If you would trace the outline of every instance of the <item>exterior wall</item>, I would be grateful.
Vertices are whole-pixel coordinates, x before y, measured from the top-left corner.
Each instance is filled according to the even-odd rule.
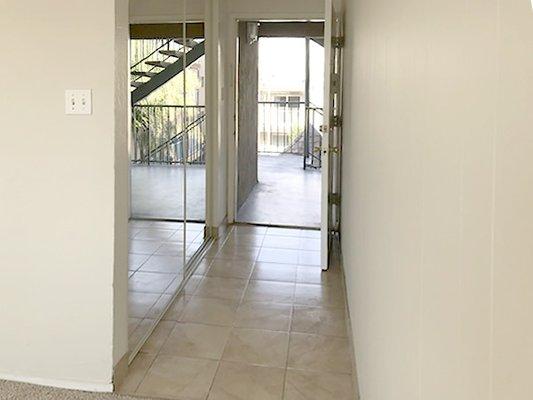
[[[530,375],[533,359],[533,294],[532,243],[533,227],[532,131],[533,123],[533,21],[530,1],[512,0],[501,2],[355,0],[346,2],[346,64],[342,242],[361,396],[364,400],[439,399],[530,399],[533,386]]]
[[[0,378],[92,390],[112,390],[113,365],[123,356],[127,345],[126,326],[114,325],[114,321],[125,321],[125,284],[127,244],[125,216],[127,212],[127,182],[121,181],[125,172],[122,145],[127,139],[127,114],[122,113],[128,104],[124,65],[127,42],[122,39],[116,41],[116,24],[120,22],[123,39],[125,2],[102,0],[88,2],[80,0],[65,1],[5,0],[0,15],[0,52],[8,62],[0,63],[0,72],[4,78],[0,100],[0,137],[4,151],[0,161],[0,256],[2,275],[0,281]],[[64,89],[93,88],[93,114],[89,116],[68,116],[64,114]]]
[[[238,181],[237,196],[237,208],[243,204],[258,181],[258,154],[257,156],[258,142],[257,130],[258,124],[258,110],[257,106],[258,94],[258,42],[249,43],[247,35],[247,23],[242,21],[239,25],[239,54],[238,91],[239,95],[238,104],[238,128],[237,132],[238,164],[237,176]]]

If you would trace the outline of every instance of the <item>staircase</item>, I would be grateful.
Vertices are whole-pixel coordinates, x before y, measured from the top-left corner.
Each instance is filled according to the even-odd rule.
[[[187,67],[194,63],[205,54],[205,42],[194,39],[170,39],[165,41],[133,65],[130,72],[131,76],[131,85],[132,89],[131,98],[132,105],[136,104],[180,73]]]

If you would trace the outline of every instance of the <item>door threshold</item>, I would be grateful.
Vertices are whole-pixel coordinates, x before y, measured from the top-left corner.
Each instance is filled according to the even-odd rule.
[[[199,223],[206,224],[205,219],[190,219],[184,220],[182,217],[181,219],[177,218],[165,218],[149,217],[145,217],[141,216],[139,217],[133,217],[129,218],[129,221],[140,221],[161,222],[176,222],[183,223],[187,222],[192,223]]]
[[[321,229],[318,227],[301,226],[295,225],[271,224],[266,223],[246,222],[238,221],[234,221],[231,225],[236,226],[251,226],[266,227],[279,228],[294,229],[309,230],[318,231]]]

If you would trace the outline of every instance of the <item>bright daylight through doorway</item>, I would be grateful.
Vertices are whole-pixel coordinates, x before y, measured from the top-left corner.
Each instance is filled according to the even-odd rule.
[[[258,41],[257,144],[257,181],[247,196],[238,206],[237,221],[256,224],[316,228],[320,226],[321,161],[320,156],[321,136],[320,127],[323,123],[324,57],[324,49],[320,41],[303,38],[283,38],[261,37]]]

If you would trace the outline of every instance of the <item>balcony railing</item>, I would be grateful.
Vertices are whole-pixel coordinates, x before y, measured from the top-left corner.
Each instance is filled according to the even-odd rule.
[[[135,163],[152,164],[183,164],[185,160],[189,163],[205,164],[206,123],[204,106],[142,105],[133,105],[132,113],[131,161]],[[294,154],[303,156],[303,167],[320,168],[322,135],[319,128],[323,123],[323,112],[321,108],[311,105],[307,108],[304,102],[259,102],[258,123],[258,153]]]
[[[205,164],[205,106],[197,106],[147,105],[134,105],[132,109],[132,120],[131,161],[135,163],[182,164],[186,161],[193,164]]]
[[[283,101],[279,102],[258,102],[258,153],[294,154],[302,155],[304,160],[304,167],[321,168],[320,148],[322,141],[322,135],[319,128],[323,123],[323,113],[321,108],[313,105],[306,106],[306,102],[292,102]]]
[[[304,134],[304,168],[308,167],[317,168],[321,168],[321,157],[322,135],[321,128],[323,124],[323,109],[314,105],[310,105],[307,109],[307,117],[308,119],[307,128]]]

